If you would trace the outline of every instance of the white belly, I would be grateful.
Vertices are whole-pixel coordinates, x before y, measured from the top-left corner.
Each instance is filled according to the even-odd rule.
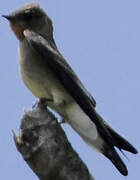
[[[98,135],[97,130],[95,125],[90,119],[83,111],[80,107],[76,102],[74,102],[70,104],[66,107],[66,111],[68,118],[68,120],[72,127],[83,137],[85,137],[92,140],[96,140],[96,139]]]
[[[76,102],[73,102],[67,106],[65,110],[67,115],[68,122],[72,127],[81,137],[88,145],[94,149],[100,153],[103,145],[103,140],[98,133],[98,131],[95,124],[91,121],[91,119],[87,116]]]

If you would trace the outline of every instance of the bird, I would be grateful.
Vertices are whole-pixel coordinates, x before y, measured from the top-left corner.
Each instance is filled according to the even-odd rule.
[[[128,175],[128,171],[126,166],[121,158],[115,148],[121,151],[124,150],[132,153],[137,155],[138,152],[135,147],[128,142],[125,138],[120,135],[97,113],[96,108],[96,101],[84,86],[76,74],[59,51],[55,42],[53,35],[53,23],[51,19],[43,9],[36,3],[30,3],[16,10],[8,15],[3,15],[9,22],[12,30],[16,36],[19,41],[19,67],[22,79],[29,90],[33,93],[35,97],[41,99],[45,99],[48,107],[57,112],[64,120],[67,123],[73,128],[88,145],[102,154],[110,160],[122,175],[126,176]]]

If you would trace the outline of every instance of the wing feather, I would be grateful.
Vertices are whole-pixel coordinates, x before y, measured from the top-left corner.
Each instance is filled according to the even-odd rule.
[[[114,140],[110,133],[107,129],[103,122],[100,119],[95,111],[95,107],[96,103],[92,96],[89,93],[84,87],[83,85],[71,68],[66,62],[64,58],[62,56],[58,51],[57,49],[54,49],[46,39],[36,33],[29,30],[24,30],[24,34],[27,40],[30,45],[39,55],[43,57],[42,59],[43,61],[45,60],[46,65],[48,65],[51,69],[56,75],[56,76],[60,81],[63,85],[64,87],[71,95],[84,112],[88,115],[91,120],[95,123],[98,130],[101,136],[105,139],[108,144],[108,145],[113,146],[114,142]]]

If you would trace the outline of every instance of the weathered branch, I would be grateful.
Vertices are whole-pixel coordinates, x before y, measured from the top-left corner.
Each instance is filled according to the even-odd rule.
[[[26,111],[22,119],[19,133],[18,137],[14,132],[14,139],[16,146],[18,150],[22,155],[24,159],[30,167],[39,178],[41,180],[93,180],[86,166],[82,161],[78,155],[73,149],[71,145],[68,141],[66,136],[63,130],[57,120],[54,116],[45,106],[40,103],[31,111]]]

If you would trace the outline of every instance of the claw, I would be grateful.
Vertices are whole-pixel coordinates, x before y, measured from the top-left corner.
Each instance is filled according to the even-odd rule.
[[[32,109],[36,108],[39,102],[39,99],[37,99],[34,103],[33,101]]]
[[[39,105],[48,107],[47,106],[48,102],[53,102],[53,99],[49,98],[41,98],[37,100],[36,100],[32,107],[33,110],[35,108]]]
[[[62,124],[66,123],[66,120],[63,118],[60,119],[60,124]]]

